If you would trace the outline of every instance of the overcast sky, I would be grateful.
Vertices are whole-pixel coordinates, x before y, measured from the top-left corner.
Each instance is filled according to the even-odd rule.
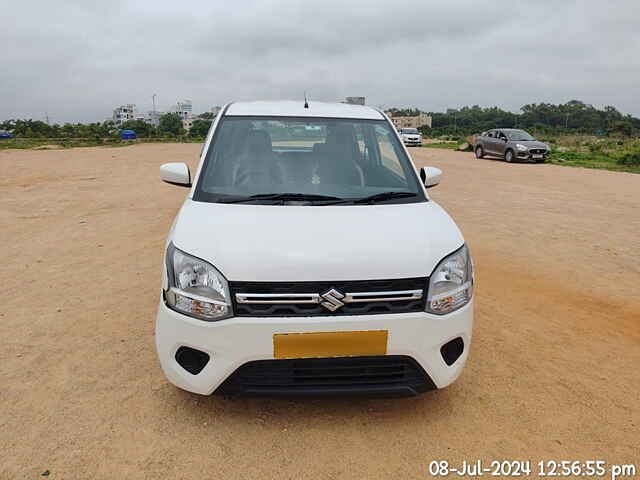
[[[366,96],[368,105],[415,107],[432,112],[467,105],[498,106],[515,112],[526,103],[557,102],[579,99],[597,106],[614,105],[623,112],[640,116],[640,0],[423,1],[253,1],[75,0],[0,0],[1,24],[0,119],[15,118],[43,119],[46,111],[53,122],[80,121],[104,121],[118,104],[135,103],[141,111],[151,110],[152,94],[157,94],[160,110],[181,99],[193,99],[195,114],[232,100],[301,98],[306,89],[311,100],[336,101],[348,96]]]

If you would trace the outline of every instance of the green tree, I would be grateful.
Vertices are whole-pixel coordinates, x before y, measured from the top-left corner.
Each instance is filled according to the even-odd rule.
[[[182,121],[181,116],[177,113],[169,113],[161,116],[160,119],[159,129],[162,134],[175,136],[184,135],[185,131],[182,126]]]
[[[197,119],[193,121],[193,122],[191,127],[189,131],[189,136],[198,138],[206,136],[213,121],[209,120]]]
[[[63,137],[70,138],[75,136],[75,129],[73,124],[69,123],[65,123],[62,127],[61,132]]]
[[[148,137],[152,135],[155,131],[155,127],[148,123],[141,120],[128,120],[121,125],[120,130],[131,130],[135,131],[138,137]]]
[[[391,108],[386,111],[391,114],[393,115],[391,116],[396,116],[400,117],[405,116],[417,116],[421,113],[419,109],[415,108],[397,109],[399,108]]]
[[[606,132],[612,134],[621,134],[631,136],[640,129],[640,119],[628,115],[624,116],[613,107],[609,106],[602,110],[578,100],[572,100],[564,104],[557,105],[545,103],[524,105],[518,113],[508,112],[497,107],[487,108],[482,108],[476,105],[459,109],[450,109],[445,113],[432,113],[432,128],[423,128],[423,132],[427,135],[435,136],[442,135],[464,135],[476,133],[493,128],[519,128],[528,129],[537,135],[549,133],[582,133],[593,134],[599,132]]]

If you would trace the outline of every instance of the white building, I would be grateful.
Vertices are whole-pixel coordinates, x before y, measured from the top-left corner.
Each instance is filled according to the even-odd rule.
[[[181,102],[180,101],[175,104],[171,109],[172,112],[180,114],[180,115],[184,121],[192,117],[192,100],[185,100]]]
[[[193,124],[193,118],[191,117],[187,118],[183,118],[182,121],[182,127],[187,131],[189,131],[191,128]]]
[[[117,125],[121,125],[125,122],[129,120],[134,120],[136,116],[136,104],[126,104],[118,107],[114,109],[112,119]]]
[[[165,113],[161,111],[149,111],[145,116],[145,117],[144,121],[148,123],[157,127],[160,123],[160,117]]]
[[[429,115],[421,112],[416,116],[393,116],[393,112],[386,112],[392,122],[397,129],[404,128],[419,128],[425,126],[432,127],[432,117]]]
[[[118,126],[129,120],[140,120],[157,127],[160,123],[160,117],[167,112],[159,111],[138,112],[135,104],[125,104],[114,109],[112,119]],[[169,113],[178,113],[181,118],[183,126],[186,130],[190,130],[194,118],[192,113],[193,109],[191,99],[178,102],[169,109]],[[221,107],[214,107],[219,111]]]

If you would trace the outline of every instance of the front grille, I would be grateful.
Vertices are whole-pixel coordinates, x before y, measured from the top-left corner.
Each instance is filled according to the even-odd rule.
[[[229,286],[235,314],[238,316],[255,317],[335,316],[385,314],[418,312],[424,310],[428,281],[427,277],[386,280],[317,282],[229,282]],[[385,297],[384,292],[422,291],[421,297],[402,300],[374,301],[361,301],[350,303],[345,299],[344,304],[332,312],[320,303],[302,303],[292,301],[295,295],[307,294],[317,296],[334,289],[344,294],[350,293],[373,292],[380,293],[379,297]],[[237,296],[245,294],[266,295],[281,295],[284,299],[278,303],[244,303],[238,302]],[[287,300],[287,295],[292,295],[290,304]]]
[[[529,150],[529,153],[534,154],[544,154],[546,151],[546,149],[540,148],[534,148]]]
[[[382,356],[266,360],[253,361],[242,365],[217,389],[216,393],[232,395],[236,394],[259,395],[314,395],[325,394],[358,393],[414,394],[436,388],[432,380],[413,358],[405,356],[390,355]]]

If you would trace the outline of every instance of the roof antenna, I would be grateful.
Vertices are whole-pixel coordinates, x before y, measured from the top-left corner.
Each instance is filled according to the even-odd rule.
[[[304,98],[305,102],[304,104],[304,108],[307,109],[309,108],[309,104],[308,103],[306,91],[304,93]]]

